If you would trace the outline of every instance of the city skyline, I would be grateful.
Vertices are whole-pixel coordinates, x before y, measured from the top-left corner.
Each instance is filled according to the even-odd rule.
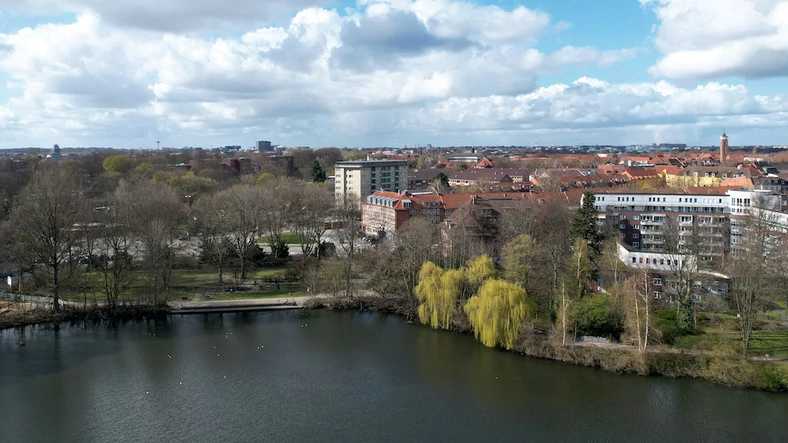
[[[788,0],[615,0],[603,3],[587,0],[534,1],[362,0],[240,1],[230,7],[216,0],[107,2],[97,0],[33,1],[0,0],[0,147],[103,146],[138,148],[161,141],[169,146],[249,145],[260,138],[291,146],[393,146],[544,145],[684,143],[707,146],[716,144],[725,126],[733,145],[787,145],[788,139],[788,93],[784,84],[788,63]]]

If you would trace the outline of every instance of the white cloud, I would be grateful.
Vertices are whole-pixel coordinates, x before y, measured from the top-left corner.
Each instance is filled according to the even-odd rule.
[[[235,0],[231,2],[224,0],[0,0],[0,9],[18,10],[46,14],[57,12],[92,12],[102,17],[107,22],[117,26],[171,32],[198,30],[241,24],[245,25],[266,23],[290,10],[327,3],[327,0]]]
[[[785,76],[788,71],[788,0],[638,0],[645,6],[653,9],[659,21],[655,36],[655,46],[664,56],[649,70],[653,75],[675,78],[708,79],[726,76],[737,76],[756,78]]]
[[[629,133],[641,125],[661,127],[741,115],[763,117],[762,121],[784,121],[786,98],[779,96],[753,96],[742,86],[712,83],[690,90],[667,82],[617,85],[584,76],[572,84],[557,84],[536,89],[547,77],[568,67],[605,66],[636,55],[633,49],[602,51],[592,46],[567,46],[548,54],[534,46],[541,35],[555,28],[546,13],[519,7],[511,10],[448,0],[391,0],[366,4],[342,13],[316,7],[303,9],[281,26],[237,27],[233,35],[219,38],[201,34],[160,32],[124,27],[94,9],[81,13],[73,23],[44,25],[0,35],[0,72],[9,77],[7,90],[11,98],[0,102],[0,126],[7,135],[4,145],[63,144],[138,146],[155,139],[172,140],[175,145],[243,144],[263,136],[282,143],[316,145],[385,144],[411,137],[455,144],[468,137],[552,132],[555,137],[582,136],[576,129]],[[211,3],[200,1],[197,9]]]

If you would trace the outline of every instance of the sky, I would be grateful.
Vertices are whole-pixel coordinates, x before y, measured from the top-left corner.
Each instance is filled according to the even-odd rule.
[[[239,145],[250,148],[259,139],[287,146],[329,147],[615,144],[686,143],[692,145],[716,145],[724,128],[732,145],[788,145],[788,0],[537,0],[533,1],[455,0],[0,0],[0,148],[70,146],[155,147],[154,139],[169,147]]]

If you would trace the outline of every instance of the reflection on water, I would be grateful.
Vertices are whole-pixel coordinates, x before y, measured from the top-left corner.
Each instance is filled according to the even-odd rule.
[[[116,326],[31,327],[0,332],[0,408],[3,442],[54,441],[169,441],[342,441],[785,441],[788,396],[725,388],[698,381],[611,375],[601,371],[528,358],[481,346],[470,335],[457,335],[408,324],[396,317],[370,313],[317,311],[290,311],[174,317],[167,321],[132,322]],[[26,345],[18,346],[23,333]]]

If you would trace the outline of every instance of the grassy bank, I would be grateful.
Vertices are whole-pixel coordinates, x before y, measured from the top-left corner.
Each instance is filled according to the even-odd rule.
[[[512,351],[526,356],[554,360],[566,363],[596,368],[619,374],[635,374],[643,376],[657,375],[674,378],[692,378],[710,381],[731,387],[752,388],[775,392],[788,392],[788,364],[776,362],[744,360],[741,356],[693,350],[683,354],[667,347],[654,347],[642,356],[636,348],[623,346],[587,346],[574,344],[563,346],[556,340],[546,335],[526,331],[521,334],[517,344]],[[362,297],[311,300],[306,306],[316,308],[321,307],[340,310],[369,310],[399,315],[418,323],[417,306],[411,298],[384,298],[368,296]],[[471,333],[469,325],[462,321],[457,321],[452,331],[462,333]],[[765,333],[763,340],[769,339]]]

